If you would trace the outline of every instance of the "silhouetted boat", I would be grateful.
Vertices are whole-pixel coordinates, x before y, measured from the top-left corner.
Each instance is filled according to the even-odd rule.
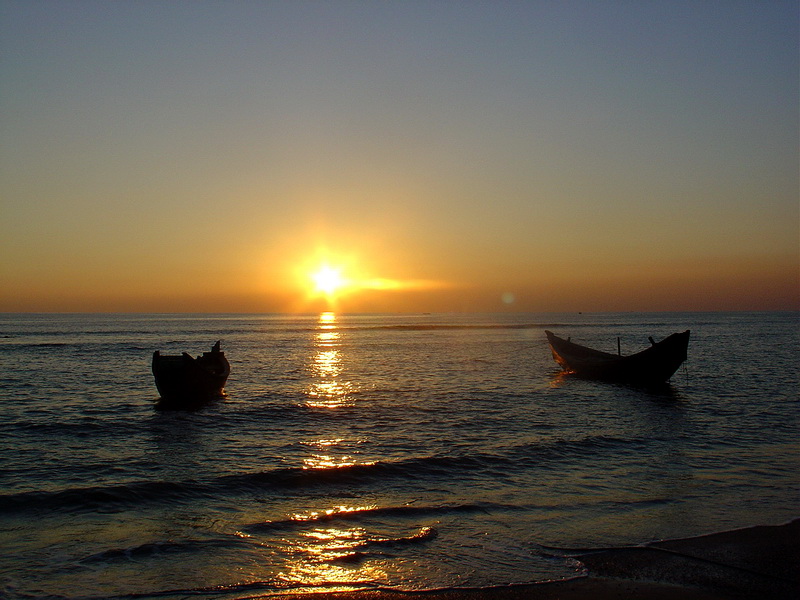
[[[220,349],[220,343],[218,340],[210,352],[206,352],[195,358],[184,352],[179,356],[161,355],[159,351],[153,352],[152,369],[156,385],[161,397],[159,406],[167,408],[189,408],[200,405],[213,399],[224,396],[224,387],[230,372],[230,365],[224,354]]]
[[[656,344],[650,337],[651,347],[632,355],[624,356],[603,352],[579,345],[558,337],[549,331],[545,331],[555,360],[567,371],[584,378],[649,385],[662,384],[669,380],[679,367],[687,358],[687,354],[690,330],[680,333],[674,333]]]

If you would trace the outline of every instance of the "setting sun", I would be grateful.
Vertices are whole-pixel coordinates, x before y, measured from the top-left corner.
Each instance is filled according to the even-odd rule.
[[[296,310],[331,311],[353,310],[361,306],[365,298],[374,302],[381,295],[386,302],[391,302],[391,295],[403,300],[405,294],[435,290],[453,289],[456,285],[449,282],[418,278],[401,278],[393,277],[394,273],[378,276],[380,266],[363,261],[353,249],[346,250],[322,248],[304,260],[296,262],[293,270],[297,287],[303,298],[298,304]]]
[[[337,291],[341,289],[345,282],[340,270],[326,265],[321,267],[311,275],[315,291],[330,296],[334,295]]]

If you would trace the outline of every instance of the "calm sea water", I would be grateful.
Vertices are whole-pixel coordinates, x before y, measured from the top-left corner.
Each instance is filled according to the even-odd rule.
[[[800,516],[800,385],[797,313],[701,314],[570,314],[367,316],[117,315],[0,315],[0,592],[9,598],[212,597],[239,598],[261,593],[385,587],[409,590],[531,582],[575,576],[582,566],[553,556],[541,546],[587,547],[632,544],[759,524],[778,524]],[[618,335],[625,354],[673,332],[692,329],[688,364],[659,392],[560,377],[543,334],[544,328],[614,353]],[[157,394],[150,371],[151,352],[205,352],[218,339],[232,364],[226,398],[195,412],[159,412],[152,407]]]

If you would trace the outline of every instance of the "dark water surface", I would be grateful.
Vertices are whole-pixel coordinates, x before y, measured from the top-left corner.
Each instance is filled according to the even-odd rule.
[[[10,598],[183,597],[197,595],[234,598],[270,592],[388,587],[407,590],[530,582],[574,576],[580,566],[550,555],[542,546],[582,547],[633,544],[760,524],[778,524],[800,516],[800,385],[797,313],[666,313],[662,314],[574,314],[372,316],[125,315],[0,315],[0,593]],[[676,331],[692,329],[688,360],[667,389],[656,392],[561,377],[547,347],[543,328],[614,353],[618,335],[625,354]],[[226,398],[195,412],[159,412],[149,362],[153,351],[200,354],[219,339],[232,365]]]

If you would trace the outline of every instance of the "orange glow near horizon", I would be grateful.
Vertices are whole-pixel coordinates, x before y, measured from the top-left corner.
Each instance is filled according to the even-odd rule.
[[[370,274],[371,269],[359,263],[352,255],[338,255],[327,251],[319,254],[316,262],[308,261],[297,269],[304,288],[307,301],[324,300],[327,304],[327,311],[340,311],[343,299],[358,301],[359,294],[381,292],[385,293],[427,291],[454,287],[447,282],[419,279],[402,279],[386,277],[376,277]]]
[[[164,271],[138,269],[134,262],[111,273],[102,272],[80,275],[69,268],[53,269],[47,286],[8,279],[9,285],[0,290],[0,312],[100,312],[277,313],[304,314],[331,311],[337,313],[440,312],[488,312],[641,311],[797,310],[800,306],[796,256],[737,258],[639,260],[595,260],[578,263],[577,256],[565,256],[563,264],[530,255],[526,269],[494,268],[490,256],[485,263],[472,254],[451,257],[462,266],[444,264],[450,256],[422,251],[413,259],[396,244],[380,247],[375,243],[352,237],[340,247],[326,243],[331,234],[299,231],[290,242],[275,241],[272,250],[254,251],[245,256],[228,255],[224,285],[210,286],[195,267],[174,263],[176,255],[154,263]]]

